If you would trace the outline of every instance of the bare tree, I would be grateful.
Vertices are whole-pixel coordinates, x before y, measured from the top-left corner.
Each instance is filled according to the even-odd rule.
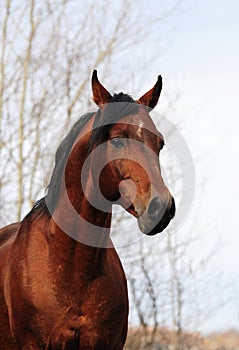
[[[1,41],[0,66],[0,152],[1,160],[0,205],[1,209],[0,218],[1,225],[14,220],[20,220],[42,193],[43,184],[42,179],[42,162],[44,162],[44,178],[49,178],[50,166],[56,146],[62,138],[77,114],[82,113],[92,105],[89,95],[89,81],[93,69],[100,67],[103,76],[106,71],[108,80],[117,55],[130,54],[132,47],[136,48],[162,18],[170,13],[170,8],[162,8],[160,13],[152,16],[150,23],[134,1],[124,0],[110,3],[105,1],[98,2],[66,0],[40,2],[33,0],[25,2],[2,0],[1,5],[0,37]],[[140,67],[127,63],[128,67],[124,74],[125,79]],[[140,64],[141,67],[151,58],[149,54]],[[116,81],[112,80],[110,85],[114,88],[119,85]]]

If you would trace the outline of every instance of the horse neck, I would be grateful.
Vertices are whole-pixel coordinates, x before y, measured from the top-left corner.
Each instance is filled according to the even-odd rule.
[[[84,149],[80,153],[79,149],[76,157],[72,151],[65,170],[65,179],[62,180],[59,196],[52,214],[51,227],[51,231],[54,237],[51,241],[51,247],[54,253],[54,259],[58,260],[58,264],[70,265],[71,273],[82,273],[90,278],[102,268],[107,257],[107,249],[104,247],[113,247],[109,234],[111,221],[111,208],[106,212],[102,212],[90,203],[87,198],[91,198],[92,203],[100,204],[103,198],[95,198],[95,192],[90,170],[86,186],[84,193],[81,184],[81,170],[85,159],[79,159],[78,153],[87,154]]]

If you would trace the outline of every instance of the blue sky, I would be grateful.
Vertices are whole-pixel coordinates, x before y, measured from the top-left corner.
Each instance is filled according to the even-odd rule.
[[[237,64],[236,59],[238,58],[239,48],[237,37],[238,29],[239,25],[237,15],[239,11],[239,3],[233,0],[225,1],[218,1],[212,0],[210,1],[191,1],[187,10],[181,11],[179,15],[175,14],[175,27],[173,41],[169,49],[167,56],[167,62],[170,64],[172,71],[190,72],[207,72],[212,71],[217,68],[222,68],[229,64],[231,65],[227,67],[230,71]]]
[[[180,91],[181,97],[177,110],[173,119],[179,118],[180,120],[186,118],[188,126],[183,132],[195,159],[201,157],[201,165],[196,166],[198,178],[203,174],[207,179],[202,202],[198,198],[197,208],[201,226],[212,225],[223,238],[227,244],[221,247],[215,266],[217,269],[221,268],[227,281],[232,289],[238,290],[238,276],[239,272],[238,261],[239,234],[238,209],[239,188],[238,183],[238,169],[239,148],[237,144],[239,125],[239,109],[238,105],[239,93],[238,85],[239,79],[239,23],[238,19],[239,1],[213,1],[192,1],[188,10],[175,17],[176,24],[172,36],[172,42],[161,61],[163,70],[168,77],[165,86],[171,90],[175,89],[175,78],[179,87],[182,80]],[[238,313],[239,309],[239,300],[235,298],[228,306],[218,311],[214,318],[210,320],[204,325],[203,330],[220,329],[231,327],[239,327]],[[220,294],[215,296],[220,298]]]

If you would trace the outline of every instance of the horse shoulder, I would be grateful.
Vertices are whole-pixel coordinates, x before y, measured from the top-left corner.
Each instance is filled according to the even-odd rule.
[[[4,227],[0,229],[0,247],[5,243],[9,242],[7,241],[12,241],[16,236],[17,233],[19,229],[21,224],[20,222],[16,222],[16,223],[11,224]]]
[[[11,248],[16,238],[21,225],[21,224],[22,223],[18,222],[9,225],[0,229],[0,266],[1,280],[1,284],[4,284],[5,276],[5,269],[8,265],[9,258],[11,255]],[[3,288],[3,286],[0,287]]]
[[[1,332],[0,333],[0,349],[19,349],[12,335],[10,327],[9,316],[10,311],[7,305],[7,295],[5,286],[7,285],[8,275],[6,269],[11,251],[12,244],[14,242],[21,224],[21,223],[17,222],[9,225],[0,229],[0,277],[1,275],[0,284],[0,302],[1,306],[0,325]]]

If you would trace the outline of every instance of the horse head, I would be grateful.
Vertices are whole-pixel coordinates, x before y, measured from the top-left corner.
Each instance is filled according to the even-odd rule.
[[[91,164],[94,182],[99,184],[99,189],[106,202],[119,204],[137,218],[140,230],[147,235],[153,235],[165,229],[175,214],[175,205],[173,197],[163,181],[159,160],[159,155],[164,143],[163,136],[157,129],[151,118],[149,113],[157,104],[162,88],[162,79],[160,75],[154,87],[137,100],[133,100],[130,96],[122,93],[113,95],[99,82],[96,71],[94,71],[92,81],[93,99],[99,108],[95,120],[92,134],[90,151],[94,151],[92,155]]]

